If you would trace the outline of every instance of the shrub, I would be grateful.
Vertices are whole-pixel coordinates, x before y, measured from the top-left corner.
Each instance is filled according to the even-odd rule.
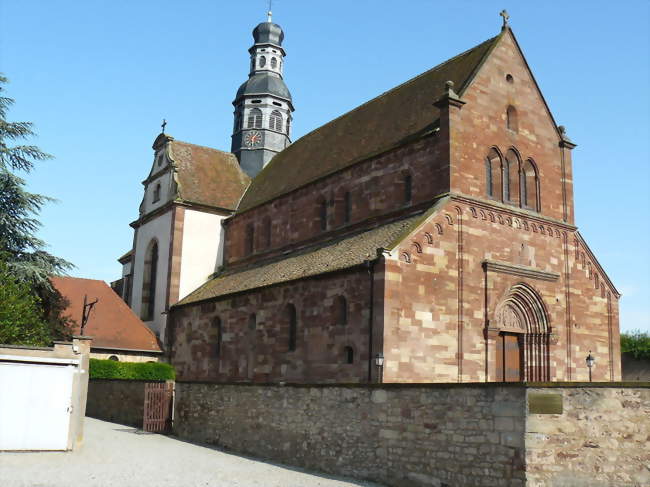
[[[650,359],[650,335],[646,332],[642,332],[639,330],[634,330],[633,332],[621,333],[621,352],[630,354],[637,359]]]
[[[90,368],[89,373],[91,379],[112,379],[135,380],[150,380],[154,381],[173,380],[175,377],[175,370],[170,364],[149,362],[150,363],[125,362],[121,362],[110,360],[94,359],[90,359]]]

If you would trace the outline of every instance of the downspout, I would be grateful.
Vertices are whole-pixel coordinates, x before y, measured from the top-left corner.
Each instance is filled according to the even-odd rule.
[[[376,260],[367,260],[364,262],[368,271],[370,288],[369,297],[369,343],[368,348],[369,352],[368,361],[368,383],[372,383],[373,352],[373,335],[374,313],[374,268]]]

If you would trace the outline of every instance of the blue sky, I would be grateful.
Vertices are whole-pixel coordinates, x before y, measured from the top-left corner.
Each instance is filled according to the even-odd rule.
[[[299,0],[275,0],[274,20],[284,28],[286,53],[285,78],[295,102],[294,139],[371,98],[500,32],[500,9],[508,9],[512,27],[555,117],[579,146],[574,150],[575,205],[579,229],[623,296],[621,303],[621,328],[650,330],[650,230],[648,226],[650,173],[649,31],[650,1],[553,1],[535,2],[478,0],[449,2],[414,0],[403,2],[357,0],[318,2]],[[42,236],[51,246],[50,251],[75,263],[74,275],[111,281],[121,274],[116,258],[131,247],[132,231],[128,223],[136,219],[144,180],[152,161],[151,146],[164,116],[168,121],[167,132],[181,140],[229,151],[232,122],[232,102],[236,89],[247,78],[252,28],[265,19],[267,1],[148,1],[0,0],[0,70],[12,80],[7,93],[17,100],[9,119],[34,121],[39,136],[34,142],[57,158],[43,164],[27,178],[31,189],[60,199],[42,212]]]

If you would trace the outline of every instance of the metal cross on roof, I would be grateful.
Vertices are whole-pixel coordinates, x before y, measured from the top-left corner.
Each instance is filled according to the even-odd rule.
[[[267,22],[271,22],[272,20],[272,0],[269,0],[269,6],[267,14]]]
[[[167,124],[166,120],[164,118],[163,121],[161,125],[163,135],[165,132],[165,128]]]
[[[505,9],[503,9],[500,13],[499,15],[503,17],[503,25],[504,27],[508,25],[509,15]]]

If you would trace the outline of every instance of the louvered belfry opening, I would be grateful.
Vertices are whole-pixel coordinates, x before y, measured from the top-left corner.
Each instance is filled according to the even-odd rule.
[[[498,326],[503,330],[502,334],[504,343],[508,342],[507,337],[512,338],[506,347],[503,343],[497,349],[497,380],[509,381],[516,380],[531,382],[541,382],[550,380],[550,327],[547,313],[542,300],[535,290],[523,283],[513,285],[506,297],[497,308],[496,317]],[[512,374],[511,367],[516,367],[520,370],[519,374]],[[513,353],[512,347],[516,344],[519,349],[519,353]]]

